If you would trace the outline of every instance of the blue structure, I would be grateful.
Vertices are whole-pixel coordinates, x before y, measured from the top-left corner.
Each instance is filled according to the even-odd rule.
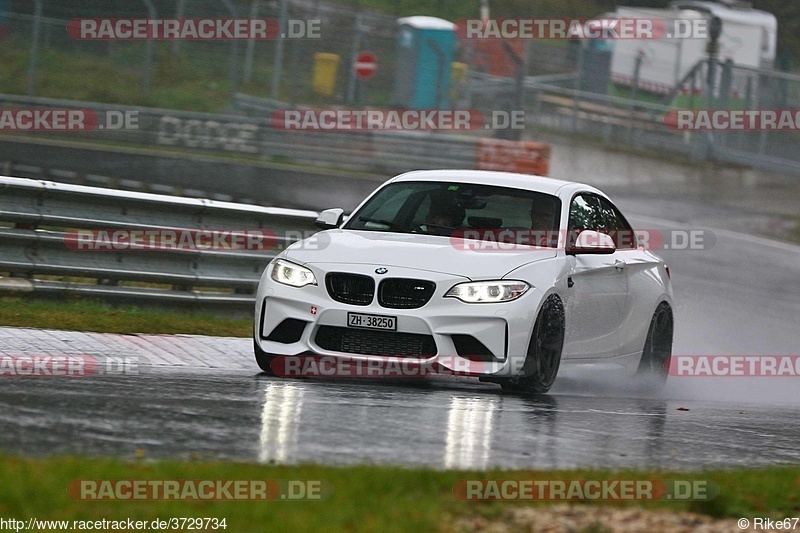
[[[455,51],[456,37],[453,23],[438,18],[425,16],[416,16],[397,19],[400,26],[397,48],[397,55],[392,102],[394,106],[410,109],[436,109],[449,108],[449,94],[452,63]]]
[[[12,8],[11,4],[11,0],[0,0],[0,39],[4,38],[8,30],[8,24],[10,19],[9,15],[11,14]]]

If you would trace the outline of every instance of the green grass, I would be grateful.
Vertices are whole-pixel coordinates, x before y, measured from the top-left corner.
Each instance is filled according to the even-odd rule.
[[[457,518],[475,516],[496,518],[512,505],[548,505],[540,502],[470,502],[456,499],[453,494],[453,484],[459,479],[707,479],[721,488],[720,496],[710,503],[699,504],[673,501],[576,504],[581,505],[608,505],[691,511],[718,517],[763,516],[778,518],[797,516],[799,510],[800,468],[792,467],[751,470],[742,469],[688,474],[631,471],[615,472],[580,471],[442,472],[425,469],[360,466],[343,468],[307,465],[287,466],[208,462],[144,461],[127,462],[115,459],[91,459],[72,457],[56,457],[44,459],[1,457],[0,462],[0,479],[15,481],[0,484],[0,517],[23,519],[30,517],[73,520],[120,519],[148,520],[176,517],[207,517],[226,518],[229,531],[451,531]],[[67,493],[69,481],[82,479],[226,479],[322,480],[333,491],[327,499],[317,501],[217,502],[163,501],[86,501],[72,499]]]
[[[607,92],[609,96],[614,96],[614,97],[631,99],[634,95],[632,88],[621,86],[613,83],[609,83]],[[638,90],[635,95],[637,100],[643,102],[652,104],[663,105],[664,98],[659,95],[653,94],[643,90]]]
[[[0,296],[0,325],[7,326],[117,333],[182,334],[246,337],[252,336],[253,321],[251,317],[223,316],[189,310],[184,311],[128,306],[116,306],[84,300],[57,301],[15,296]]]

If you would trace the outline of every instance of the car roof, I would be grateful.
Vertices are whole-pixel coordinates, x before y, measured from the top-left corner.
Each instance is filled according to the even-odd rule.
[[[457,170],[422,170],[407,172],[393,178],[388,182],[411,181],[435,181],[469,183],[492,185],[529,190],[560,196],[570,195],[580,191],[590,191],[606,197],[604,193],[593,187],[582,183],[560,180],[542,176],[499,171],[475,170],[467,169]]]

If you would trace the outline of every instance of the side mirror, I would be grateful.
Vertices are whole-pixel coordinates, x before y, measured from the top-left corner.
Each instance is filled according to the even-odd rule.
[[[337,228],[342,223],[344,210],[340,208],[333,208],[331,209],[327,209],[321,212],[315,222],[316,227],[324,230],[327,229]]]
[[[616,248],[613,239],[607,234],[592,230],[583,230],[578,235],[574,244],[568,245],[566,249],[566,253],[571,255],[586,254],[611,254],[615,252]]]

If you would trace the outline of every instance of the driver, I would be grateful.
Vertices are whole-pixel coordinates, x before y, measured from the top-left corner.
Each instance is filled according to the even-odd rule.
[[[448,198],[441,196],[432,196],[430,205],[425,220],[424,225],[430,225],[434,230],[437,227],[442,227],[455,229],[461,226],[466,215],[465,209],[457,204],[456,198]],[[426,231],[432,229],[425,227]]]

